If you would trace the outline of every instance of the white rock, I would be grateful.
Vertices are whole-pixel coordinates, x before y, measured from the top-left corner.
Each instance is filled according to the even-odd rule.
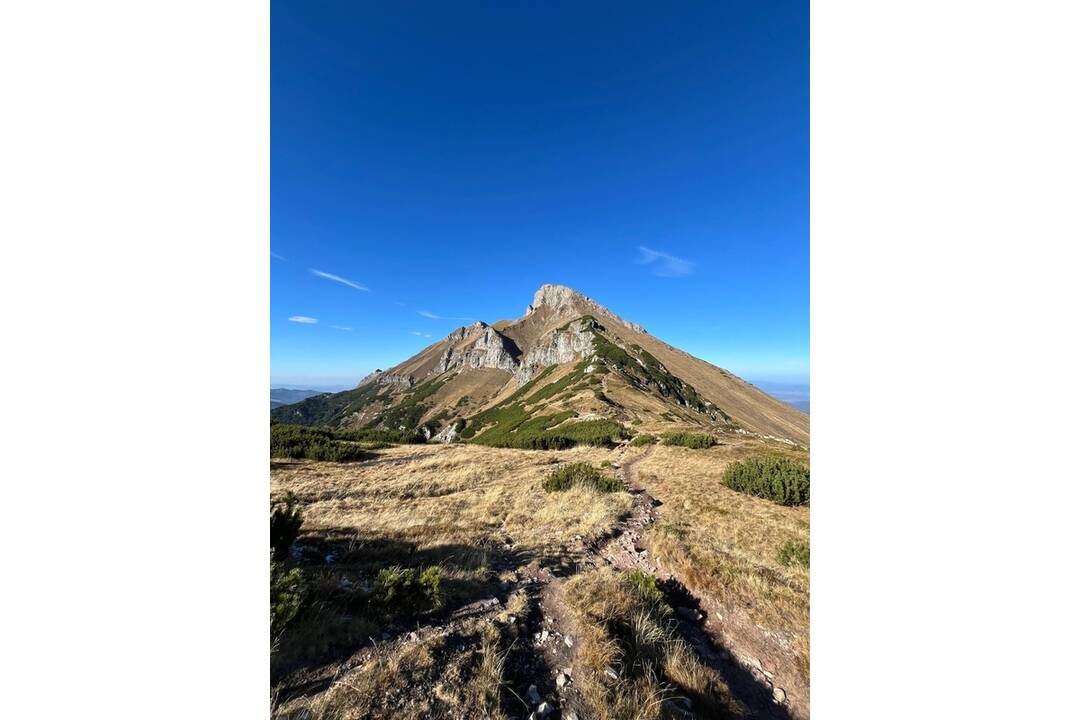
[[[541,717],[545,717],[552,713],[554,709],[551,704],[545,701],[539,704],[536,713]]]
[[[556,684],[558,688],[563,688],[569,681],[569,679],[564,673],[560,672],[556,678]]]
[[[786,699],[786,694],[784,690],[776,686],[773,691],[773,697],[774,701],[778,704],[784,703]]]
[[[573,641],[571,637],[567,636],[563,639],[565,644],[568,648],[573,647]]]

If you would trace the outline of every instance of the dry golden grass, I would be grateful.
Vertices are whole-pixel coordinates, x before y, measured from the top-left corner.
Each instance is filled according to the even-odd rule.
[[[565,584],[565,601],[575,618],[580,645],[576,683],[596,720],[653,720],[662,717],[662,704],[665,699],[685,697],[690,699],[695,709],[709,717],[720,717],[732,714],[733,704],[726,685],[716,673],[699,662],[691,649],[674,632],[674,621],[645,599],[623,576],[607,568],[575,576]],[[609,668],[618,674],[617,680],[608,676]]]
[[[650,529],[648,537],[655,556],[695,591],[707,593],[730,607],[744,608],[750,618],[791,649],[804,673],[809,674],[809,570],[797,565],[783,566],[777,556],[780,549],[788,541],[809,543],[809,507],[784,507],[762,499],[747,496],[726,488],[720,481],[728,464],[758,452],[778,450],[751,439],[731,440],[725,435],[725,445],[706,450],[661,446],[637,467],[641,483],[662,503],[662,521]],[[806,452],[782,450],[784,454],[809,464]]]
[[[472,548],[476,557],[462,565],[482,564],[487,548],[509,539],[517,555],[542,558],[560,555],[561,547],[578,535],[586,537],[603,534],[632,504],[628,493],[602,494],[582,487],[559,493],[544,493],[540,484],[558,463],[584,461],[599,464],[609,452],[598,448],[580,448],[555,452],[488,448],[475,445],[425,446],[399,446],[381,451],[376,461],[346,464],[306,462],[274,463],[271,475],[272,498],[292,491],[301,503],[304,519],[302,535],[346,535],[407,543],[415,551],[441,547]]]
[[[434,635],[418,641],[380,648],[367,662],[335,679],[327,690],[312,697],[302,697],[282,704],[275,709],[274,718],[305,718],[309,720],[352,720],[405,717],[498,719],[505,717],[500,708],[501,692],[504,685],[503,669],[506,656],[498,629],[492,624],[476,623],[456,636]]]
[[[632,504],[628,492],[601,493],[581,487],[558,493],[544,493],[540,483],[560,462],[587,461],[598,464],[608,451],[592,448],[550,452],[497,449],[471,445],[398,446],[380,451],[377,459],[359,463],[271,462],[271,497],[292,493],[298,500],[304,520],[297,546],[316,549],[315,556],[334,555],[334,563],[308,565],[304,571],[310,605],[287,629],[272,660],[272,671],[278,678],[302,668],[340,659],[395,620],[395,606],[381,611],[363,607],[360,599],[380,569],[393,565],[415,568],[438,566],[446,612],[492,594],[500,579],[496,565],[513,567],[536,562],[547,567],[570,567],[576,560],[565,548],[577,535],[586,537],[603,535]]]

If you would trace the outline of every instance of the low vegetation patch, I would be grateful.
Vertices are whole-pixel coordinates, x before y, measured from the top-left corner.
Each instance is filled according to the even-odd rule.
[[[587,462],[577,462],[560,467],[548,476],[543,483],[543,489],[547,492],[558,492],[568,490],[575,486],[591,488],[601,492],[616,492],[623,489],[622,483],[614,476],[604,474]]]
[[[633,447],[639,447],[656,443],[657,441],[657,436],[650,434],[640,434],[633,438],[630,444]]]
[[[420,612],[441,607],[444,598],[440,586],[441,581],[439,568],[433,565],[422,570],[393,566],[380,570],[376,579],[371,601],[395,614],[402,612]]]
[[[270,601],[271,617],[271,638],[275,639],[279,637],[286,627],[298,614],[305,601],[306,587],[302,574],[299,568],[287,566],[283,563],[271,561]]]
[[[306,588],[300,568],[288,567],[283,561],[288,558],[290,548],[298,535],[302,522],[302,515],[293,495],[289,493],[284,500],[272,503],[270,519],[271,571],[270,589],[271,635],[272,640],[278,638],[285,628],[298,614],[305,600]]]
[[[673,611],[656,577],[635,569],[626,574],[625,579],[630,585],[634,587],[644,601],[648,603],[659,615],[666,617],[672,615]]]
[[[786,506],[808,505],[810,498],[810,471],[805,465],[780,455],[767,455],[754,457],[729,465],[722,479],[724,485],[734,490],[756,497],[761,497]]]
[[[810,549],[809,544],[803,542],[787,541],[779,550],[777,554],[777,561],[782,565],[787,566],[796,565],[808,569],[810,564]]]
[[[279,561],[283,560],[287,557],[289,549],[297,537],[302,523],[302,514],[296,503],[296,498],[290,493],[282,500],[272,502],[270,520],[270,543],[274,560]]]
[[[492,447],[549,450],[565,449],[580,445],[611,447],[619,440],[629,437],[630,433],[625,427],[614,421],[602,419],[573,422],[565,422],[576,416],[576,412],[569,410],[551,415],[532,416],[521,403],[488,410],[474,417],[462,433],[463,439],[475,438],[474,442]],[[485,426],[486,430],[476,436],[477,429]]]
[[[421,434],[413,430],[361,429],[361,430],[333,431],[333,436],[338,439],[374,444],[382,443],[386,445],[424,443],[425,439]]]
[[[714,436],[708,434],[684,432],[668,432],[662,434],[663,444],[670,446],[678,446],[687,447],[693,449],[706,449],[715,446],[718,442]]]
[[[270,457],[304,459],[337,462],[348,462],[365,460],[375,456],[354,442],[339,440],[333,431],[296,425],[271,423],[271,432]]]
[[[643,575],[619,575],[606,568],[580,574],[567,581],[565,587],[567,604],[576,619],[580,637],[580,646],[574,680],[590,711],[589,716],[601,720],[632,717],[647,720],[683,716],[675,708],[682,698],[688,699],[696,717],[733,717],[734,704],[727,687],[718,674],[700,663],[693,651],[676,633],[662,592],[653,579]],[[617,673],[617,679],[609,678],[609,670]]]

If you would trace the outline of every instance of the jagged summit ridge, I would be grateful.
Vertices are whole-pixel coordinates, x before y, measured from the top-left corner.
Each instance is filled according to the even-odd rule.
[[[544,306],[557,315],[568,316],[579,316],[583,314],[594,313],[616,321],[625,326],[637,332],[644,333],[648,332],[641,326],[625,320],[612,312],[589,297],[565,285],[553,284],[544,284],[535,292],[533,301],[526,309],[524,317],[527,318]]]

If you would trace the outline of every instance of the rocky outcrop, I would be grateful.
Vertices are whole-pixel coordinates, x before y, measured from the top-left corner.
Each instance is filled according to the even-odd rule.
[[[525,317],[529,316],[544,306],[557,315],[569,317],[590,314],[595,314],[615,321],[636,332],[647,334],[646,330],[640,325],[624,320],[590,298],[567,286],[551,284],[544,284],[534,294],[533,302],[526,308]]]
[[[458,438],[460,429],[458,420],[451,423],[441,430],[431,439],[436,442],[449,443],[455,442]]]
[[[474,341],[463,347],[447,347],[431,374],[440,374],[448,371],[469,368],[493,368],[513,372],[519,368],[516,356],[520,353],[513,342],[492,328],[481,323],[467,328],[461,328],[460,331],[479,330],[482,325],[482,331]],[[468,331],[459,340],[469,336]]]
[[[554,365],[570,362],[591,354],[594,349],[594,337],[591,320],[579,319],[570,323],[565,327],[555,331],[540,343],[529,350],[515,373],[515,378],[519,384],[524,384],[545,368]]]
[[[388,374],[378,368],[367,376],[362,379],[358,386],[359,387],[371,382],[381,385],[396,385],[408,388],[413,386],[416,382],[414,378],[408,375]]]
[[[459,328],[452,332],[446,337],[446,341],[452,343],[456,343],[472,335],[478,334],[489,326],[485,323],[479,320],[469,326],[464,326]]]

